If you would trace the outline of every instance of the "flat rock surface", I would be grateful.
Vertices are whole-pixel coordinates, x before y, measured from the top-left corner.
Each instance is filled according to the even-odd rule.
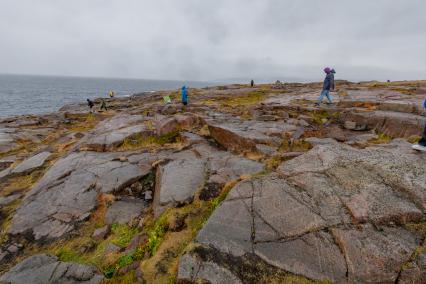
[[[116,223],[121,224],[126,224],[130,222],[134,219],[138,217],[142,214],[143,209],[147,207],[147,204],[142,200],[137,199],[123,198],[124,199],[114,202],[108,209],[105,218],[106,224],[112,224]]]
[[[36,284],[55,283],[86,283],[94,284],[101,283],[104,279],[103,275],[94,267],[75,263],[58,261],[57,257],[44,254],[39,254],[27,258],[22,261],[0,277],[0,281],[2,281],[19,284],[23,284],[32,283]]]
[[[424,219],[426,174],[425,157],[412,151],[408,143],[396,140],[388,145],[357,149],[337,142],[316,146],[312,150],[281,165],[278,169],[279,173],[241,182],[232,189],[225,200],[212,215],[196,238],[196,243],[225,254],[232,258],[240,258],[248,254],[254,254],[270,265],[285,271],[311,279],[336,283],[395,283],[401,269],[409,260],[413,253],[421,244],[421,237],[405,229],[404,225],[411,222],[419,222]],[[218,275],[210,275],[206,272],[206,281],[230,276],[220,263],[208,264]],[[203,257],[193,252],[188,262],[191,267],[179,268],[183,275],[188,275],[187,271],[200,264],[191,263],[191,258]],[[419,267],[416,262],[412,267]]]
[[[143,122],[144,120],[143,116],[138,115],[119,114],[111,118],[101,122],[91,131],[86,139],[82,143],[84,148],[90,150],[101,152],[113,150],[113,148],[121,145],[126,138],[130,138],[136,135],[150,135],[155,133],[146,126]]]
[[[233,119],[226,119],[222,116],[217,118],[210,118],[206,119],[206,122],[209,127],[210,135],[220,144],[228,150],[240,152],[249,151],[256,151],[256,144],[262,144],[279,146],[282,136],[286,133],[290,135],[299,128],[292,124],[287,124],[283,122],[248,121],[245,121]]]
[[[29,233],[37,240],[44,238],[57,238],[62,236],[73,229],[76,223],[81,222],[97,205],[97,196],[98,192],[110,193],[124,188],[150,172],[150,165],[142,167],[136,163],[119,162],[120,153],[109,154],[92,152],[79,152],[60,159],[54,164],[36,185],[26,196],[14,215],[9,231],[12,234],[20,234]]]
[[[32,171],[42,166],[46,160],[50,157],[51,153],[49,152],[42,152],[40,153],[35,155],[25,160],[21,163],[16,166],[12,171],[12,173],[17,174],[21,174]]]

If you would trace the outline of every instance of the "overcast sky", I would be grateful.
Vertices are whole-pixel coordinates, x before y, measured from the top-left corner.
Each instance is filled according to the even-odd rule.
[[[336,67],[337,78],[354,80],[377,79],[426,79],[426,0],[206,0],[37,0],[0,0],[0,73],[68,75],[106,77],[118,77],[199,80],[216,80],[236,78],[314,80],[322,79],[322,69],[327,66]]]

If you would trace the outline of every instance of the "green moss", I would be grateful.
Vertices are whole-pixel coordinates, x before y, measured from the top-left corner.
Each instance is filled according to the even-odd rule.
[[[121,247],[125,247],[129,244],[132,239],[138,232],[139,231],[135,228],[129,227],[128,225],[122,224],[114,224],[111,226],[112,238],[112,243],[116,245]]]
[[[390,142],[394,138],[384,133],[379,133],[381,132],[377,133],[378,137],[374,139],[369,140],[368,142],[372,144],[385,144]]]
[[[321,111],[315,111],[311,113],[311,116],[314,123],[321,125],[329,121],[330,120],[336,120],[340,117],[340,113],[336,112],[332,113],[330,113],[324,110],[319,110]]]

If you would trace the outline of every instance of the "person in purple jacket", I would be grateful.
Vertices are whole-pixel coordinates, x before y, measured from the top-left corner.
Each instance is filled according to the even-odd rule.
[[[412,146],[413,149],[415,150],[422,151],[426,151],[426,124],[425,124],[422,138],[421,139],[418,143]],[[424,102],[424,107],[426,110],[426,99]]]

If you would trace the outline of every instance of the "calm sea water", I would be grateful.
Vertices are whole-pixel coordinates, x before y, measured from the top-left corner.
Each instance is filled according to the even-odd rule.
[[[205,82],[191,82],[175,81],[132,79],[89,78],[75,77],[32,76],[25,75],[0,75],[0,117],[10,116],[22,114],[38,114],[56,111],[65,104],[76,102],[83,102],[88,98],[94,98],[106,96],[109,90],[113,90],[117,97],[128,96],[137,93],[161,90],[177,89],[184,84],[191,87],[204,87],[213,84]]]

